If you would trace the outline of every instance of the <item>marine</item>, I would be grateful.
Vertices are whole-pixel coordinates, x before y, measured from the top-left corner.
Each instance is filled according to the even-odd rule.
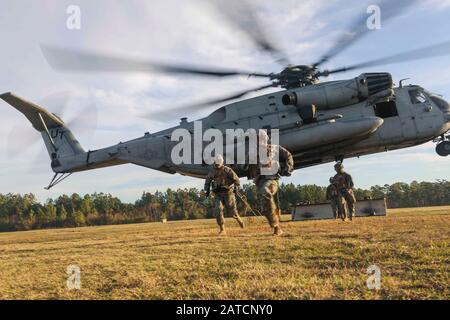
[[[330,181],[330,185],[327,188],[326,193],[326,197],[330,202],[333,214],[334,219],[336,220],[343,217],[342,212],[343,207],[342,203],[342,199],[339,193],[337,182],[334,178],[335,177],[331,177],[329,181]]]
[[[258,136],[259,150],[257,164],[250,164],[248,167],[248,178],[254,181],[256,188],[259,205],[259,209],[262,215],[266,217],[270,226],[273,230],[275,236],[281,236],[283,232],[280,225],[280,217],[281,213],[278,202],[276,200],[279,187],[279,180],[281,176],[290,176],[294,169],[294,162],[292,154],[288,150],[283,147],[269,144],[269,137],[265,131],[261,130]],[[266,161],[261,161],[262,158],[259,152],[264,149],[267,153]]]
[[[334,178],[337,183],[339,194],[341,198],[343,204],[342,215],[343,213],[342,219],[345,220],[349,219],[352,220],[355,216],[355,211],[356,200],[353,189],[354,187],[354,183],[351,175],[344,171],[344,167],[342,163],[338,163],[334,166],[337,173]]]
[[[225,208],[228,216],[232,216],[237,221],[241,228],[245,227],[244,223],[237,210],[235,193],[239,192],[240,182],[239,178],[237,175],[232,169],[224,165],[224,161],[223,156],[217,155],[214,162],[214,167],[208,174],[204,188],[207,197],[209,197],[211,192],[211,187],[214,194],[214,213],[220,230],[218,235],[226,235],[224,213],[224,208]]]

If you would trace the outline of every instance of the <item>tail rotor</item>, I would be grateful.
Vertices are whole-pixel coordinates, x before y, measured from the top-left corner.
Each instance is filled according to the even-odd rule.
[[[15,160],[24,159],[28,166],[28,171],[33,173],[45,170],[44,165],[48,165],[48,152],[40,145],[42,136],[39,132],[23,126],[23,124],[13,126],[8,136],[7,147],[7,155],[10,159]],[[79,132],[81,136],[92,137],[97,128],[98,118],[98,110],[94,101],[90,97],[87,101],[91,102],[87,106],[73,112],[70,112],[71,116],[70,120],[64,123],[66,127],[70,128],[76,132]],[[59,119],[63,119],[70,109],[72,109],[73,93],[69,91],[61,91],[48,96],[41,100],[40,105],[48,109],[53,115]]]

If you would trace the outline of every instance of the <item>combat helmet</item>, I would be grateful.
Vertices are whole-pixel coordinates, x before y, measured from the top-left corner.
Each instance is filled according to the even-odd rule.
[[[337,171],[339,169],[344,169],[344,165],[340,162],[336,163],[334,167]]]
[[[219,154],[215,156],[214,162],[214,166],[217,168],[222,168],[224,165],[224,159],[222,155]]]

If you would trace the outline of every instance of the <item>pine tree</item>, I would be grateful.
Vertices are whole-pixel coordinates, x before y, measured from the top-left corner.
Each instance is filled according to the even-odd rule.
[[[61,227],[66,226],[66,222],[68,215],[68,214],[64,206],[62,204],[59,209],[57,221],[57,225]]]
[[[70,215],[71,219],[71,224],[76,227],[81,227],[86,225],[86,219],[84,215],[84,214],[79,211],[76,211]]]

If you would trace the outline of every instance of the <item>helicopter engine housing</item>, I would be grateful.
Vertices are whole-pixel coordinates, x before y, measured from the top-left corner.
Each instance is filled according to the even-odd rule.
[[[313,105],[319,110],[325,110],[343,107],[365,101],[374,96],[378,96],[381,94],[391,95],[393,91],[391,90],[394,86],[391,74],[387,73],[365,73],[353,79],[326,83],[321,85],[304,87],[290,92],[283,96],[282,101],[284,105],[290,105],[299,108],[307,108]]]

